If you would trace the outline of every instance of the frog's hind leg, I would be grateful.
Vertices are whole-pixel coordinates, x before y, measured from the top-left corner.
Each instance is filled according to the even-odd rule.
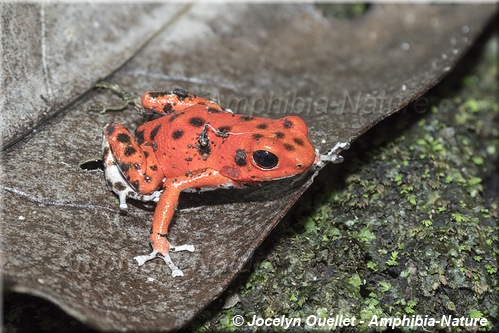
[[[142,96],[141,103],[146,110],[149,110],[161,115],[167,115],[175,112],[179,112],[198,104],[205,105],[209,112],[219,112],[226,111],[216,103],[205,98],[198,96],[180,88],[176,88],[171,92],[147,92]]]
[[[89,107],[88,111],[94,112],[98,112],[102,114],[111,111],[120,111],[124,110],[130,106],[138,107],[140,102],[140,98],[135,94],[129,92],[118,84],[109,83],[105,82],[102,82],[95,85],[95,88],[100,89],[105,89],[109,90],[113,93],[121,98],[121,103],[114,105],[108,105],[100,104],[99,107],[93,106]]]
[[[118,193],[121,202],[120,207],[124,205],[126,208],[126,203],[123,203],[124,198],[122,198],[123,190],[128,184],[137,195],[143,195],[151,194],[161,186],[163,179],[163,175],[159,167],[157,159],[152,147],[147,146],[141,147],[129,131],[119,123],[110,123],[104,129],[103,159],[104,163],[104,168],[108,182],[114,192]],[[124,184],[117,180],[116,167],[123,182],[128,183]]]

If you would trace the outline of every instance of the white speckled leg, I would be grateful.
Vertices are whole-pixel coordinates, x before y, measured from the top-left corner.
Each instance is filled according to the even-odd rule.
[[[171,269],[173,277],[183,276],[183,272],[174,264],[170,257],[168,253],[165,255],[160,254],[158,251],[152,251],[149,255],[144,255],[133,257],[141,267],[144,263],[157,257],[160,257],[167,265]],[[192,245],[185,244],[178,246],[172,246],[170,249],[171,252],[176,252],[185,251],[194,252],[194,246]]]

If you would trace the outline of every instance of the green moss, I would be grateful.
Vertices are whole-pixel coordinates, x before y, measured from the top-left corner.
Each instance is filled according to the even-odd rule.
[[[431,107],[426,114],[407,113],[395,115],[359,139],[345,156],[346,163],[326,168],[295,209],[258,253],[251,272],[232,288],[241,301],[229,309],[220,310],[214,306],[206,311],[192,327],[202,331],[232,329],[229,323],[234,315],[268,317],[304,318],[313,314],[324,317],[340,314],[370,321],[373,316],[427,315],[436,318],[444,314],[492,319],[499,317],[497,266],[499,251],[499,199],[491,184],[499,158],[499,106],[497,102],[497,62],[489,53],[490,45],[481,56],[472,59],[478,64],[460,78],[462,84],[456,87],[456,77],[450,77],[427,97]],[[366,323],[352,330],[371,331]],[[458,331],[468,331],[466,327],[457,327]]]

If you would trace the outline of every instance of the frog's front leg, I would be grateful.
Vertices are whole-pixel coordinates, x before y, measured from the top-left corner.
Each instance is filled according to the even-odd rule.
[[[343,162],[343,156],[339,155],[341,151],[349,149],[351,143],[347,142],[338,142],[333,148],[329,150],[327,154],[323,155],[319,155],[317,149],[317,157],[315,163],[315,169],[319,169],[324,166],[327,162],[331,162],[336,164],[339,163]]]
[[[192,188],[213,187],[221,186],[225,187],[230,186],[239,186],[234,181],[220,174],[218,171],[210,169],[204,169],[192,172],[189,176],[178,177],[173,180],[166,180],[163,185],[164,190],[160,198],[155,211],[150,236],[150,240],[153,250],[150,254],[135,257],[134,259],[138,262],[139,266],[150,260],[160,256],[172,271],[172,276],[183,276],[183,272],[173,263],[169,255],[170,251],[174,252],[183,251],[194,251],[194,247],[190,245],[172,246],[167,239],[168,227],[172,219],[178,203],[178,199],[180,194],[183,190]]]
[[[133,198],[144,200],[153,200],[156,198],[155,191],[160,188],[164,177],[152,147],[146,145],[140,146],[137,141],[128,130],[119,123],[111,123],[104,127],[103,152],[103,161],[106,179],[108,184],[111,188],[120,198],[120,208],[126,209],[126,197],[129,196]]]

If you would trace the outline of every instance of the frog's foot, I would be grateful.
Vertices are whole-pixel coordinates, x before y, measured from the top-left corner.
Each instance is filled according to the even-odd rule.
[[[95,88],[101,89],[105,89],[109,90],[113,93],[121,98],[124,102],[128,102],[129,104],[140,105],[140,97],[137,95],[133,93],[128,92],[125,88],[117,84],[109,83],[106,82],[96,83]]]
[[[342,156],[338,154],[342,151],[349,149],[351,143],[347,142],[338,142],[327,154],[323,155],[319,155],[318,160],[316,163],[317,168],[320,168],[328,162],[336,163],[340,163],[344,160]]]
[[[99,102],[97,106],[90,106],[87,110],[90,112],[94,112],[102,114],[104,114],[108,112],[121,111],[127,109],[130,103],[126,102],[124,102],[120,104],[112,105],[108,106],[101,103],[100,104]]]
[[[127,109],[131,105],[137,107],[140,105],[140,100],[138,96],[132,93],[127,92],[124,88],[117,84],[107,83],[103,82],[95,85],[95,88],[111,90],[110,91],[121,98],[122,102],[118,104],[114,105],[105,105],[101,103],[97,106],[90,106],[87,111],[93,112],[97,112],[103,114],[107,112],[116,111],[121,111]]]
[[[160,257],[165,262],[172,272],[172,277],[183,276],[183,272],[174,264],[169,255],[169,253],[163,254],[156,250],[153,250],[150,254],[138,256],[134,258],[137,262],[139,266],[141,266],[148,261],[157,258],[155,257]],[[194,246],[185,244],[180,246],[173,246],[170,248],[170,252],[176,252],[185,251],[194,252]]]

